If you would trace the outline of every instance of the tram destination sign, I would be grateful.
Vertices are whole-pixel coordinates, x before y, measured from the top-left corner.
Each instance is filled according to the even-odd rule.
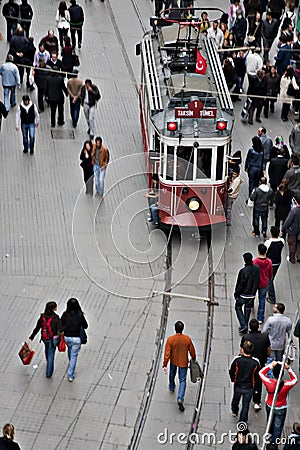
[[[192,110],[188,108],[182,107],[176,107],[175,110],[175,118],[180,118],[185,119],[183,118],[206,119],[212,119],[216,118],[217,112],[217,108],[206,108],[201,110],[199,109],[194,109]]]

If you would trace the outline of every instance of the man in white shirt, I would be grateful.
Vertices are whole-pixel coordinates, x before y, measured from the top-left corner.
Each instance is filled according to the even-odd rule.
[[[215,20],[213,23],[213,26],[208,29],[207,33],[207,37],[215,41],[217,48],[222,48],[224,40],[224,35],[220,28],[218,26],[218,21]]]
[[[261,56],[260,57],[261,48],[257,47],[254,52],[249,53],[246,58],[246,72],[248,76],[248,80],[255,78],[256,75],[258,70],[262,70],[263,64],[263,60]]]

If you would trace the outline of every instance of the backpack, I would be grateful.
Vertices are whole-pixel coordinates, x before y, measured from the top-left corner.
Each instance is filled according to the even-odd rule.
[[[44,342],[45,341],[52,339],[53,335],[53,331],[52,330],[51,325],[53,318],[54,317],[47,317],[43,315],[41,317],[41,338]]]

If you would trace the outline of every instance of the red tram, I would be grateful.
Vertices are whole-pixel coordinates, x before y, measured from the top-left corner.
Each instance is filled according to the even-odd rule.
[[[231,139],[234,120],[232,103],[226,83],[215,43],[200,32],[200,21],[195,18],[191,19],[181,18],[184,14],[184,9],[178,9],[180,18],[172,19],[166,15],[158,19],[159,25],[151,18],[153,29],[146,33],[138,47],[141,56],[140,118],[147,168],[149,187],[153,186],[154,179],[158,181],[158,210],[160,223],[169,225],[208,227],[212,225],[225,222],[224,205],[226,198],[225,186],[227,158],[231,150]],[[195,7],[194,14],[201,14],[201,10]]]

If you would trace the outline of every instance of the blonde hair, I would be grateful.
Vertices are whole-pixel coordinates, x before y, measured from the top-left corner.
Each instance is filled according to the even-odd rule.
[[[3,436],[12,441],[13,441],[14,437],[14,426],[12,424],[8,423],[6,424],[5,424],[2,431],[3,431]]]

